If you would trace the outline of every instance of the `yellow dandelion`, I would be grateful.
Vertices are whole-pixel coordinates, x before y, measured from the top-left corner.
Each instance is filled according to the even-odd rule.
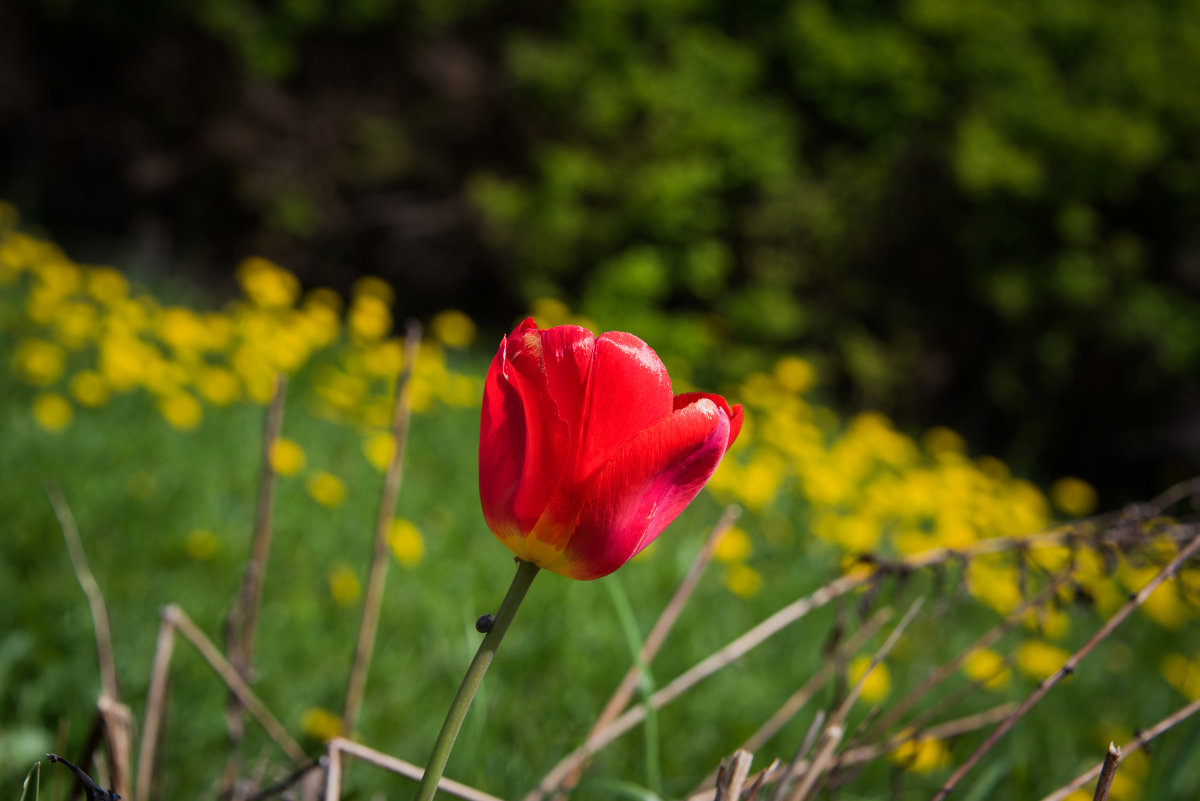
[[[265,308],[287,308],[294,304],[300,290],[299,281],[292,273],[261,257],[251,257],[244,260],[238,267],[237,276],[244,293],[255,305]]]
[[[805,394],[816,384],[816,371],[810,362],[802,358],[794,356],[785,356],[775,363],[774,370],[774,375],[777,382],[784,388],[791,392],[798,394]]]
[[[949,750],[944,742],[938,738],[920,737],[906,741],[896,748],[889,756],[892,761],[908,770],[918,773],[926,773],[940,769],[950,764],[951,760]]]
[[[1163,628],[1171,630],[1180,630],[1190,622],[1192,615],[1189,605],[1181,598],[1177,580],[1172,577],[1161,583],[1143,602],[1140,608],[1142,613]],[[1159,572],[1154,567],[1135,568],[1124,565],[1118,569],[1118,579],[1132,592],[1139,592]]]
[[[63,304],[54,320],[54,327],[57,340],[66,347],[74,349],[82,346],[94,339],[100,327],[100,317],[96,307],[89,303],[80,301],[75,301]]]
[[[1052,484],[1049,491],[1051,501],[1055,507],[1065,514],[1071,517],[1085,517],[1090,514],[1096,509],[1098,502],[1098,497],[1095,489],[1085,480],[1075,477],[1065,477],[1059,479]]]
[[[393,521],[388,536],[388,544],[394,556],[399,563],[407,567],[415,566],[422,560],[425,550],[424,540],[419,530],[411,521],[401,518]]]
[[[181,431],[188,431],[197,427],[203,418],[203,410],[199,401],[192,394],[182,391],[172,391],[159,399],[158,404],[159,410],[165,420],[174,428]]]
[[[81,405],[94,408],[101,406],[109,400],[110,390],[102,375],[98,372],[91,370],[85,370],[73,375],[69,383],[69,391],[74,400]]]
[[[882,701],[890,694],[891,688],[890,672],[882,662],[877,665],[867,674],[861,690],[861,697],[865,703],[876,704]],[[871,662],[871,657],[862,655],[855,658],[850,664],[847,671],[847,681],[854,686],[864,675]]]
[[[966,657],[963,664],[963,672],[970,679],[986,689],[996,691],[1000,690],[1007,686],[1011,679],[1011,671],[1002,655],[991,649],[978,648],[971,651]]]
[[[385,337],[392,327],[392,317],[389,305],[375,295],[358,295],[353,300],[347,319],[347,324],[352,334],[362,340],[369,341],[376,341]]]
[[[158,321],[158,333],[160,340],[177,351],[198,350],[204,348],[209,338],[209,329],[204,319],[198,314],[190,309],[182,307],[172,307],[163,310]]]
[[[376,469],[382,472],[387,469],[395,452],[395,441],[392,435],[386,432],[376,432],[365,439],[363,446],[363,453],[369,463]]]
[[[318,471],[309,478],[306,484],[306,490],[311,497],[319,503],[327,507],[337,507],[345,501],[347,490],[346,485],[337,476],[325,471]]]
[[[199,369],[193,380],[197,390],[204,400],[215,406],[226,406],[238,400],[241,395],[241,383],[236,373],[226,367],[214,366],[206,366]]]
[[[60,394],[49,392],[38,393],[33,402],[33,412],[36,422],[45,430],[55,432],[65,429],[70,423],[73,417],[73,410],[69,401]]]
[[[322,742],[326,742],[340,736],[343,732],[341,718],[328,710],[318,707],[313,707],[304,711],[301,720],[302,731],[307,735]]]
[[[93,267],[88,270],[85,281],[87,294],[103,303],[111,305],[125,299],[128,295],[129,285],[127,280],[122,273],[112,267]]]
[[[185,539],[184,546],[187,555],[194,560],[203,561],[211,559],[216,553],[218,549],[218,539],[210,530],[198,529],[188,533]]]
[[[327,578],[328,588],[331,596],[336,603],[341,606],[348,606],[354,604],[361,595],[361,584],[354,570],[347,563],[337,563],[329,572]]]
[[[395,300],[394,290],[386,281],[374,276],[364,276],[356,281],[352,287],[351,294],[356,300],[363,297],[368,297],[376,299],[389,307]]]
[[[926,432],[923,438],[923,445],[925,450],[932,455],[937,456],[964,454],[966,449],[965,441],[962,436],[950,429],[941,426],[932,428]]]
[[[439,390],[439,397],[449,406],[459,408],[471,408],[479,406],[482,394],[482,390],[477,379],[472,376],[460,374],[451,374],[446,377]]]
[[[1200,661],[1189,659],[1182,654],[1174,653],[1166,656],[1163,661],[1160,670],[1163,676],[1171,686],[1191,701],[1200,700]]]
[[[475,324],[466,314],[457,310],[446,310],[435,316],[431,322],[431,330],[435,338],[447,347],[456,348],[463,348],[469,345],[475,339],[477,332]]]
[[[731,565],[724,571],[723,582],[728,590],[739,597],[744,598],[752,597],[761,591],[763,583],[762,576],[758,571],[748,565],[739,563]]]
[[[1037,640],[1029,640],[1021,644],[1017,649],[1015,656],[1015,663],[1018,670],[1030,678],[1040,681],[1045,679],[1054,674],[1066,662],[1070,655],[1067,651],[1049,643]]]
[[[281,437],[272,443],[269,453],[270,463],[275,472],[283,476],[294,476],[305,467],[306,457],[303,449],[296,441]]]
[[[743,562],[752,552],[753,548],[750,538],[746,532],[739,527],[733,526],[719,540],[713,553],[713,558],[718,561],[726,563]]]
[[[60,378],[64,370],[66,359],[66,351],[57,344],[39,339],[22,339],[16,346],[13,357],[13,367],[18,378],[31,385],[42,387],[51,385]]]
[[[366,373],[373,376],[383,378],[394,378],[398,376],[403,366],[403,343],[397,339],[392,339],[364,348],[361,364]]]

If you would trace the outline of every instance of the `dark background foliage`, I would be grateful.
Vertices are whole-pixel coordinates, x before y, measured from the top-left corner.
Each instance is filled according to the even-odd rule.
[[[80,258],[201,279],[221,294],[240,256],[267,254],[313,284],[345,289],[361,274],[379,274],[397,286],[400,315],[461,307],[498,333],[536,297],[554,295],[607,328],[629,329],[714,378],[764,364],[784,349],[812,356],[843,408],[876,407],[909,424],[947,423],[1038,479],[1074,472],[1097,482],[1110,504],[1144,495],[1200,465],[1200,2],[932,0],[763,3],[726,0],[573,0],[569,2],[253,0],[12,0],[0,8],[0,193]]]

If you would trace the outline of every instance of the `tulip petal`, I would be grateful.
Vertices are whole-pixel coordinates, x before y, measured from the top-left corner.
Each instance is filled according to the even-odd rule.
[[[730,432],[727,448],[732,446],[741,430],[743,421],[742,405],[738,404],[731,406],[723,396],[714,393],[696,392],[674,395],[674,409],[679,410],[703,398],[711,400],[726,413],[730,420]]]
[[[479,458],[481,493],[485,518],[493,531],[530,531],[546,508],[563,476],[574,432],[578,425],[594,339],[588,330],[568,325],[540,332],[529,318],[504,340],[489,369],[484,389]]]
[[[658,356],[646,343],[634,335],[622,332],[608,332],[598,337],[588,383],[584,430],[580,432],[581,449],[574,467],[573,480],[578,486],[586,483],[594,473],[610,460],[614,454],[640,432],[672,412],[673,397],[668,373]]]
[[[590,482],[565,554],[570,569],[557,571],[576,579],[595,579],[612,572],[653,541],[698,493],[716,468],[729,443],[731,426],[730,414],[706,396],[691,403],[652,424],[626,443]]]

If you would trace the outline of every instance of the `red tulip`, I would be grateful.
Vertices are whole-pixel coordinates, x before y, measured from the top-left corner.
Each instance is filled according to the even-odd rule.
[[[580,326],[560,326],[541,331],[529,317],[504,339],[488,371],[483,398],[479,470],[481,501],[486,522],[495,535],[520,558],[573,579],[595,579],[611,573],[651,543],[701,490],[740,431],[743,411],[718,395],[705,393],[673,394],[668,373],[653,349],[631,334],[613,331],[597,337]]]

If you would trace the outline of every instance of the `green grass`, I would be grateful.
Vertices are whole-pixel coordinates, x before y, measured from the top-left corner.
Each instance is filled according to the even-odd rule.
[[[14,795],[35,760],[48,750],[75,756],[92,719],[99,687],[92,623],[43,486],[55,481],[70,504],[94,573],[108,603],[123,700],[142,718],[160,609],[176,603],[217,643],[249,551],[259,473],[262,407],[207,408],[199,428],[184,434],[169,427],[144,392],[117,397],[99,410],[77,409],[74,421],[60,434],[40,429],[30,412],[34,390],[20,385],[0,371],[0,720],[0,775]],[[706,492],[676,521],[645,556],[600,582],[574,582],[544,571],[535,582],[466,721],[446,775],[505,798],[520,797],[584,737],[720,512],[719,503]],[[418,524],[428,551],[415,569],[392,563],[358,738],[374,748],[422,764],[478,641],[475,618],[497,608],[514,570],[511,557],[483,525],[476,491],[477,409],[437,406],[414,418],[397,514]],[[664,709],[597,756],[578,798],[680,798],[771,715],[826,659],[833,631],[854,631],[868,611],[890,604],[900,612],[919,595],[929,600],[888,661],[894,687],[885,706],[997,622],[998,616],[971,598],[954,565],[885,581],[876,596],[852,594],[791,626]],[[280,480],[256,655],[254,689],[297,737],[305,711],[316,706],[340,712],[362,604],[338,605],[327,588],[330,569],[346,562],[365,583],[381,476],[362,456],[363,431],[312,413],[313,370],[301,370],[290,386],[283,432],[307,452],[307,471],[328,470],[347,482],[349,497],[336,509],[323,508],[305,492],[304,475]],[[960,798],[1037,799],[1102,757],[1106,726],[1119,725],[1127,735],[1180,707],[1184,700],[1158,673],[1167,654],[1200,652],[1200,626],[1164,631],[1137,614],[1018,726],[960,788]],[[807,531],[813,507],[789,484],[764,508],[741,519],[755,544],[750,562],[764,579],[761,593],[741,599],[721,585],[721,565],[711,566],[662,653],[646,668],[645,687],[660,687],[786,604],[841,575],[842,552]],[[211,798],[226,759],[223,686],[188,645],[176,644],[157,798]],[[1136,781],[1146,798],[1192,799],[1200,782],[1200,725],[1193,719],[1156,743],[1148,773]],[[911,774],[880,758],[830,796],[840,798],[927,798],[949,773]],[[756,755],[755,767],[792,756],[817,709],[833,707],[846,689],[844,677],[824,687],[808,708]],[[344,798],[410,796],[416,786],[364,764],[349,767]],[[970,691],[937,719],[956,717],[1027,696],[1035,684],[1017,675],[1004,692]],[[1096,616],[1079,606],[1061,647],[1074,651],[1100,623]],[[243,751],[249,764],[282,757],[252,723]],[[491,354],[481,349],[451,356],[454,370],[481,377]],[[210,559],[189,557],[187,536],[198,528],[213,532],[217,546]],[[978,732],[948,744],[953,765],[962,762],[983,738]],[[968,686],[958,676],[933,692],[922,709]],[[44,797],[58,801],[70,786],[54,769]],[[869,704],[860,704],[849,720],[850,733],[867,717]],[[1008,654],[1030,630],[1021,630],[998,648]],[[11,362],[12,341],[0,341],[0,365]],[[868,654],[884,640],[886,629],[865,646]],[[309,738],[304,744],[315,757],[322,744]]]

